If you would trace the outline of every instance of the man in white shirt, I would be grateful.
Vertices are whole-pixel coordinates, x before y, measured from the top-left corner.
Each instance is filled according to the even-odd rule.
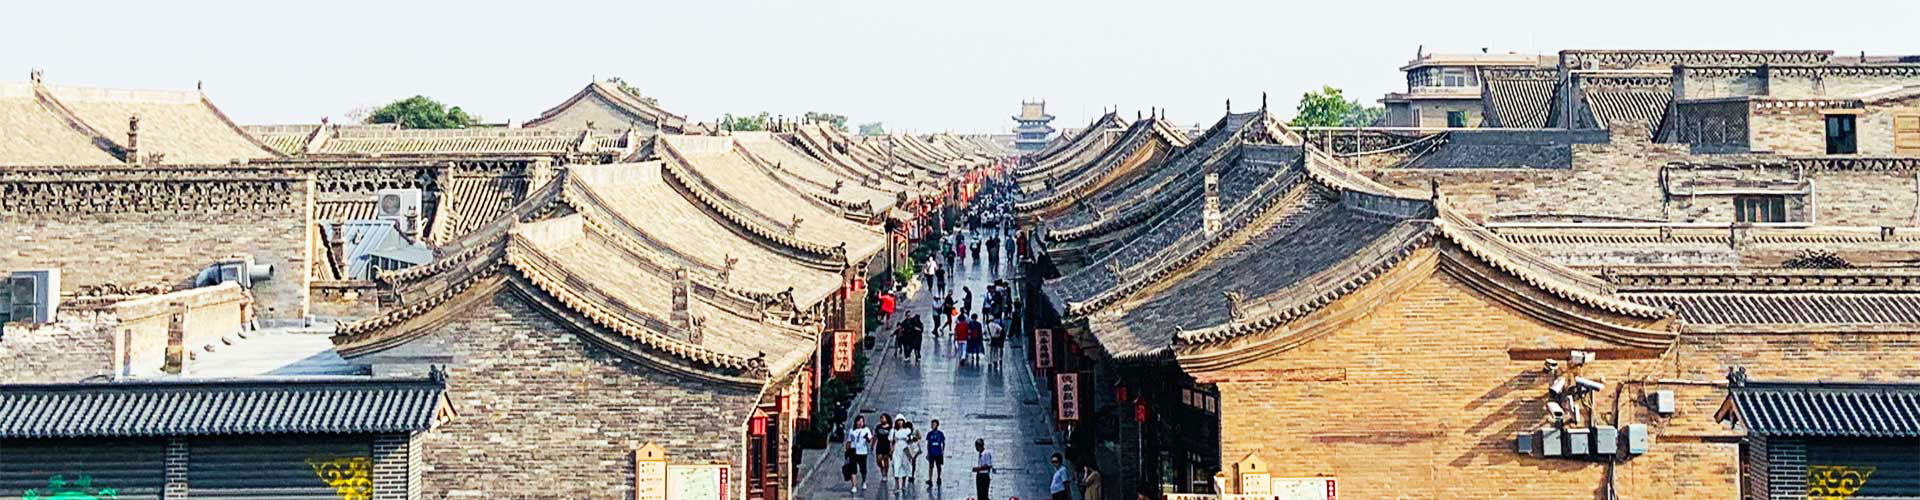
[[[873,436],[871,429],[866,428],[864,416],[857,416],[854,424],[854,428],[848,431],[845,440],[848,463],[853,464],[855,470],[859,477],[859,483],[851,487],[851,492],[857,494],[860,488],[864,487],[867,476],[867,458],[871,451]]]
[[[975,446],[979,456],[977,464],[973,469],[976,479],[976,499],[984,500],[991,498],[988,494],[991,480],[990,474],[993,470],[993,455],[985,449],[984,440],[976,439]]]
[[[1059,453],[1053,453],[1050,459],[1051,464],[1056,468],[1050,484],[1050,490],[1051,500],[1072,500],[1069,490],[1070,484],[1070,476],[1068,470],[1063,463],[1063,456]]]

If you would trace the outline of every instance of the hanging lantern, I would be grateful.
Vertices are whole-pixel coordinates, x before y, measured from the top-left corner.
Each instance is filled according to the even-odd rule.
[[[1134,418],[1137,423],[1144,423],[1148,420],[1148,416],[1146,403],[1143,401],[1134,401]]]
[[[754,414],[750,420],[750,430],[752,435],[758,437],[766,436],[767,432],[767,423],[768,417],[764,411],[756,409]]]
[[[1120,384],[1116,386],[1116,401],[1128,401],[1128,391],[1126,385]]]

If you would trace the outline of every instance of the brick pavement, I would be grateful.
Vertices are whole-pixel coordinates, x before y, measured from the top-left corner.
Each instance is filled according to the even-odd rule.
[[[1003,370],[959,364],[951,358],[950,336],[937,341],[930,333],[925,340],[924,357],[919,363],[902,361],[892,347],[891,337],[879,338],[871,384],[858,402],[859,413],[874,421],[879,413],[902,414],[924,435],[931,419],[940,419],[948,444],[946,471],[938,488],[928,489],[924,459],[914,487],[896,492],[870,463],[867,488],[854,495],[840,476],[840,443],[831,443],[827,451],[811,450],[804,456],[796,498],[804,499],[889,498],[923,498],[937,500],[962,500],[974,498],[974,483],[969,471],[978,457],[972,446],[974,439],[984,439],[998,466],[990,491],[990,498],[1045,499],[1051,471],[1047,462],[1048,455],[1059,450],[1050,417],[1037,394],[1038,388],[1022,361],[1026,354],[1017,341],[1009,341]],[[962,286],[974,289],[974,311],[979,312],[982,289],[1005,271],[1004,264],[997,272],[982,264],[963,265],[950,285],[958,301]],[[927,315],[934,296],[921,284],[913,288],[906,312]]]

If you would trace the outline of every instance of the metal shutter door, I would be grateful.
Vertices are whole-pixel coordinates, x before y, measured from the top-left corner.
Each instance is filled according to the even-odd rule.
[[[197,499],[240,499],[333,500],[370,498],[372,489],[371,436],[321,436],[314,435],[205,439],[189,441],[188,477],[190,497]]]
[[[0,498],[23,498],[30,489],[40,498],[54,497],[62,493],[79,493],[92,496],[104,489],[112,489],[120,500],[158,500],[161,496],[165,481],[165,445],[162,440],[43,439],[39,440],[0,440]]]

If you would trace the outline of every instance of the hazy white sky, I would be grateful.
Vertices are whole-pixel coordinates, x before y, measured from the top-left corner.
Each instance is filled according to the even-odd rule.
[[[794,115],[813,109],[846,114],[855,122],[882,121],[892,130],[1005,131],[1022,98],[1046,99],[1060,126],[1077,126],[1109,105],[1126,111],[1160,105],[1179,123],[1213,122],[1231,98],[1239,110],[1257,106],[1261,91],[1270,92],[1273,107],[1289,111],[1300,93],[1328,83],[1368,102],[1405,84],[1397,70],[1423,44],[1429,52],[1548,52],[1576,48],[1832,49],[1840,53],[1920,53],[1920,2],[1693,1],[1307,2],[1253,1],[763,1],[697,0],[584,3],[556,0],[505,2],[92,2],[65,0],[10,3],[0,33],[0,69],[20,81],[38,67],[55,83],[105,87],[191,89],[198,80],[221,108],[242,124],[309,122],[413,94],[425,94],[494,120],[527,120],[572,94],[594,77],[623,76],[676,112],[704,121],[727,111]]]

